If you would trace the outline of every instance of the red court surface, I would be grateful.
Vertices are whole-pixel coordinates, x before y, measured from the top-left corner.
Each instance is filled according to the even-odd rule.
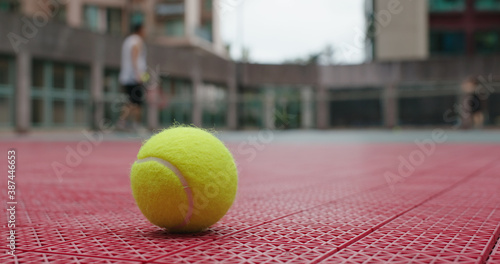
[[[129,171],[141,142],[123,141],[103,142],[95,147],[71,170],[58,178],[51,165],[57,163],[66,164],[67,147],[75,149],[78,142],[0,142],[1,149],[6,152],[9,147],[17,147],[17,257],[2,254],[0,263],[181,263],[204,262],[247,263],[378,263],[386,262],[405,263],[500,263],[500,143],[449,143],[440,145],[408,176],[390,188],[383,175],[388,171],[397,172],[400,155],[407,159],[412,151],[419,150],[414,143],[357,143],[293,144],[273,143],[249,150],[241,147],[236,143],[229,144],[239,166],[239,187],[236,201],[226,216],[218,223],[203,233],[186,235],[170,234],[152,225],[144,218],[135,204],[129,187]],[[2,217],[2,251],[7,249],[7,228],[6,217]],[[0,187],[3,201],[7,200],[6,178]],[[6,161],[2,161],[2,170],[6,171]]]

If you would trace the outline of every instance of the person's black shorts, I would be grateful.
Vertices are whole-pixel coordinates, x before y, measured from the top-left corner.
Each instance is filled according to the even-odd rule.
[[[129,102],[137,105],[142,106],[145,100],[145,89],[143,84],[134,84],[132,85],[125,85],[123,86],[127,95],[129,99]]]
[[[469,95],[468,95],[466,103],[469,110],[472,114],[480,112],[482,112],[482,107],[483,107],[481,99],[475,94],[471,94]]]

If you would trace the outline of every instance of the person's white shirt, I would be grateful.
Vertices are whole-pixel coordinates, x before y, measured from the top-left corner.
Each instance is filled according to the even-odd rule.
[[[122,46],[121,57],[121,68],[119,78],[120,83],[123,85],[133,85],[138,83],[137,79],[137,75],[141,76],[147,71],[146,56],[146,49],[142,39],[138,34],[132,34],[125,39]],[[137,63],[138,73],[135,72],[132,60],[132,50],[135,45],[139,45],[140,50]]]

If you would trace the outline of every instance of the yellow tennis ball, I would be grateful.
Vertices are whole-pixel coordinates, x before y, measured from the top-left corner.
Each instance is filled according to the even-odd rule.
[[[143,144],[131,169],[131,184],[133,195],[139,208],[146,218],[152,223],[173,232],[194,232],[203,230],[215,223],[224,216],[234,201],[237,189],[237,169],[232,155],[222,142],[210,133],[201,129],[190,127],[177,127],[164,130],[153,136]]]
[[[146,72],[141,76],[141,79],[143,83],[147,83],[148,82],[150,78],[150,74]]]

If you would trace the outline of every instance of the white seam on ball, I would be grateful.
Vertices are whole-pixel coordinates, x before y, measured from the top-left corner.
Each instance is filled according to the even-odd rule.
[[[187,197],[189,205],[188,210],[184,219],[184,222],[173,228],[176,229],[181,228],[188,224],[189,223],[193,213],[194,202],[193,201],[193,196],[192,191],[186,179],[183,175],[179,170],[177,170],[179,169],[169,162],[163,159],[154,157],[148,157],[146,158],[137,160],[136,163],[141,163],[150,161],[154,161],[159,163],[170,169],[178,178],[183,186],[183,188]]]

